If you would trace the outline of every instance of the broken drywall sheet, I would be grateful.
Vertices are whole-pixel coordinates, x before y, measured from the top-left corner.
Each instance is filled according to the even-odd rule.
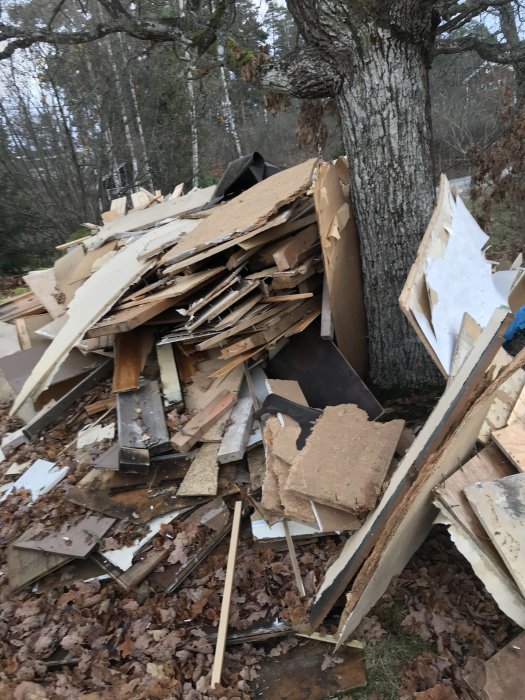
[[[111,423],[105,426],[99,425],[89,425],[79,432],[76,445],[78,449],[82,449],[94,443],[101,442],[105,440],[113,440],[115,436],[115,423]]]
[[[16,353],[21,349],[16,328],[12,323],[0,322],[0,357],[4,357]]]
[[[56,486],[66,475],[69,470],[69,467],[58,468],[54,463],[41,459],[39,459],[16,480],[3,494],[0,502],[6,499],[11,492],[16,489],[27,489],[31,494],[31,500],[34,501],[41,495],[46,493]]]
[[[436,233],[436,244],[428,249],[425,261],[425,279],[430,309],[430,317],[420,308],[410,307],[420,327],[446,372],[450,371],[456,342],[459,335],[463,317],[466,311],[480,326],[485,327],[495,309],[508,303],[508,297],[517,272],[509,271],[492,273],[490,262],[486,260],[482,248],[488,240],[488,236],[481,229],[459,196],[455,199],[448,192],[448,202],[452,215],[451,227],[443,229]]]

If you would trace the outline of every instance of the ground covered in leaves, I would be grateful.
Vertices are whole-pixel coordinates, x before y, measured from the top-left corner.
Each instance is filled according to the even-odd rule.
[[[66,490],[78,482],[90,466],[78,463],[73,440],[82,421],[82,404],[74,406],[62,422],[30,445],[21,446],[10,462],[44,458],[71,467],[67,479],[31,506],[22,492],[9,497],[0,509],[0,697],[18,700],[67,698],[73,700],[153,700],[158,699],[250,698],[261,659],[283,654],[300,642],[293,635],[259,644],[241,644],[227,649],[224,667],[224,689],[213,691],[209,689],[214,647],[211,636],[218,624],[227,553],[227,540],[211,554],[174,595],[159,593],[147,579],[136,591],[125,593],[111,580],[86,580],[77,564],[69,564],[31,589],[14,595],[9,589],[6,562],[6,545],[37,521],[54,528],[68,517],[86,512],[62,498]],[[467,697],[462,682],[462,671],[489,657],[512,637],[514,630],[442,531],[436,529],[370,616],[364,620],[355,637],[365,640],[369,688],[351,692],[351,698],[446,700]],[[277,618],[299,624],[305,617],[305,603],[297,596],[288,552],[254,544],[246,517],[238,553],[230,618],[230,630],[244,630],[257,623],[270,623]],[[334,536],[296,547],[307,594],[313,594],[326,568],[341,548],[343,540]],[[19,426],[4,410],[0,418],[0,435]],[[163,539],[174,535],[168,527],[157,536],[153,546],[163,547]],[[124,525],[119,533],[110,535],[123,543],[129,536],[129,525]],[[90,393],[84,403],[101,397],[104,387]]]

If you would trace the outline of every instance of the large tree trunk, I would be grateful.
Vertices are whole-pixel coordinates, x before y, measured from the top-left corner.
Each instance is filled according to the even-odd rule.
[[[399,386],[414,387],[438,381],[437,370],[399,308],[398,299],[432,211],[434,195],[431,161],[431,132],[429,120],[426,56],[433,39],[433,17],[430,2],[359,0],[288,0],[288,5],[306,45],[296,56],[264,68],[263,84],[302,97],[333,96],[338,104],[351,177],[351,202],[360,238],[370,354],[370,381],[384,389]]]

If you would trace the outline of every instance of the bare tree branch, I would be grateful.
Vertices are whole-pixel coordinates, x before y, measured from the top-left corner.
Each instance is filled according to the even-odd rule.
[[[454,2],[448,3],[446,2],[441,4],[441,16],[444,21],[438,28],[438,34],[442,34],[449,33],[460,28],[485,11],[495,7],[502,7],[510,4],[513,0],[468,0],[465,2]]]

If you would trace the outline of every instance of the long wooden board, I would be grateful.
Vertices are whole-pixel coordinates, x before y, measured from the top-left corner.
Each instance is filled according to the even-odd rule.
[[[525,472],[525,425],[519,420],[504,428],[493,432],[492,437],[494,441],[505,455],[515,466],[520,472]]]

